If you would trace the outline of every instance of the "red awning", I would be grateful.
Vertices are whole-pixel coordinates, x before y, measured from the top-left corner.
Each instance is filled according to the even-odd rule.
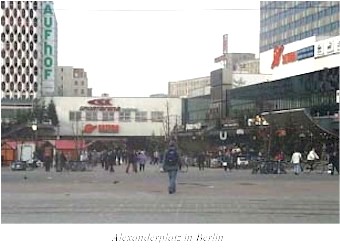
[[[17,142],[13,141],[9,141],[5,142],[2,146],[2,148],[6,148],[6,146],[9,150],[9,148],[12,149],[16,149],[17,147]]]
[[[57,150],[61,150],[74,149],[79,148],[77,149],[82,149],[86,148],[85,141],[83,140],[76,141],[74,140],[56,140],[55,142],[55,146]],[[76,143],[77,141],[77,145]]]

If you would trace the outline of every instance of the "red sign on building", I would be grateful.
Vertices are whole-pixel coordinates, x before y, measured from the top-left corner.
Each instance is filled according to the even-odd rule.
[[[118,133],[119,131],[119,125],[115,124],[101,124],[97,125],[87,124],[84,127],[83,132],[87,134],[91,134],[92,133],[97,129],[98,129],[98,133]]]

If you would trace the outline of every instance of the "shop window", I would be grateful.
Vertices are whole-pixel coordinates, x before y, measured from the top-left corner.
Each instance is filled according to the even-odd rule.
[[[96,121],[98,120],[97,111],[86,111],[85,114],[85,120],[88,121]]]
[[[145,111],[137,111],[135,117],[135,121],[138,122],[147,122],[147,112]]]
[[[126,110],[124,111],[123,109],[121,112],[120,110],[119,116],[119,120],[122,122],[130,122],[131,120],[131,112]]]
[[[103,116],[102,120],[105,121],[114,121],[114,112],[113,112],[106,111],[102,112],[102,118]]]
[[[69,120],[72,121],[80,121],[81,119],[81,112],[79,111],[70,111],[69,114]]]
[[[154,122],[163,122],[164,114],[162,111],[154,111],[152,112],[151,113],[151,121]]]

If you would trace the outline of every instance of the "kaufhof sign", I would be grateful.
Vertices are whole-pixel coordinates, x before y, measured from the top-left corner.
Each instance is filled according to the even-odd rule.
[[[314,47],[315,53],[314,51],[315,57],[316,58],[318,58],[331,55],[334,54],[340,53],[340,36],[336,36],[338,37],[335,37],[319,41],[315,43],[315,49]]]
[[[56,63],[55,59],[56,54],[55,41],[56,37],[55,30],[55,21],[53,9],[53,2],[42,2],[42,49],[43,59],[42,63],[43,67],[42,71],[43,77],[42,91],[44,96],[50,96],[54,94],[55,88],[55,71]]]

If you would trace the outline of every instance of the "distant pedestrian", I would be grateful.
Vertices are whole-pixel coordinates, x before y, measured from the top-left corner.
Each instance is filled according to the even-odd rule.
[[[336,150],[330,155],[329,160],[329,164],[333,165],[332,166],[331,175],[334,175],[335,169],[339,175],[339,154],[338,150]]]
[[[104,167],[106,171],[107,170],[106,167],[107,150],[103,150],[105,151],[102,151],[100,155],[100,159],[102,167],[103,169]]]
[[[285,172],[283,168],[282,167],[282,161],[286,160],[285,159],[285,157],[283,151],[280,151],[276,154],[275,159],[277,162],[277,168],[276,173],[279,174],[282,172],[284,173]]]
[[[301,171],[301,163],[302,157],[301,153],[296,150],[295,151],[292,156],[291,159],[291,163],[293,164],[294,170],[295,175],[298,175]]]
[[[138,154],[137,160],[138,160],[139,165],[139,169],[140,173],[142,170],[144,173],[145,167],[145,166],[147,158],[144,152],[145,151],[140,151]]]
[[[127,155],[127,159],[128,163],[126,170],[126,173],[128,173],[131,165],[132,165],[133,170],[136,174],[137,172],[137,156],[135,150],[130,150],[132,151],[128,151]]]
[[[181,165],[179,152],[178,152],[174,141],[169,142],[169,146],[164,155],[163,168],[164,172],[168,172],[169,182],[168,190],[169,194],[174,194],[176,191],[176,185],[177,173],[180,165]]]
[[[158,165],[159,161],[159,156],[160,158],[159,153],[156,149],[156,151],[154,151],[153,156],[153,163],[156,165]]]
[[[307,157],[307,161],[310,166],[310,172],[314,170],[314,165],[315,161],[319,159],[319,157],[317,153],[316,153],[314,148],[313,147],[309,153],[308,153]]]
[[[49,172],[53,161],[52,157],[48,154],[47,153],[44,157],[44,161],[45,169],[46,172]]]
[[[198,156],[198,164],[199,170],[204,170],[205,156],[203,152],[201,152]]]
[[[116,160],[116,155],[113,150],[111,150],[108,152],[107,159],[107,163],[106,163],[108,166],[110,172],[114,172],[115,171],[114,169],[114,165],[117,165],[115,164]]]

